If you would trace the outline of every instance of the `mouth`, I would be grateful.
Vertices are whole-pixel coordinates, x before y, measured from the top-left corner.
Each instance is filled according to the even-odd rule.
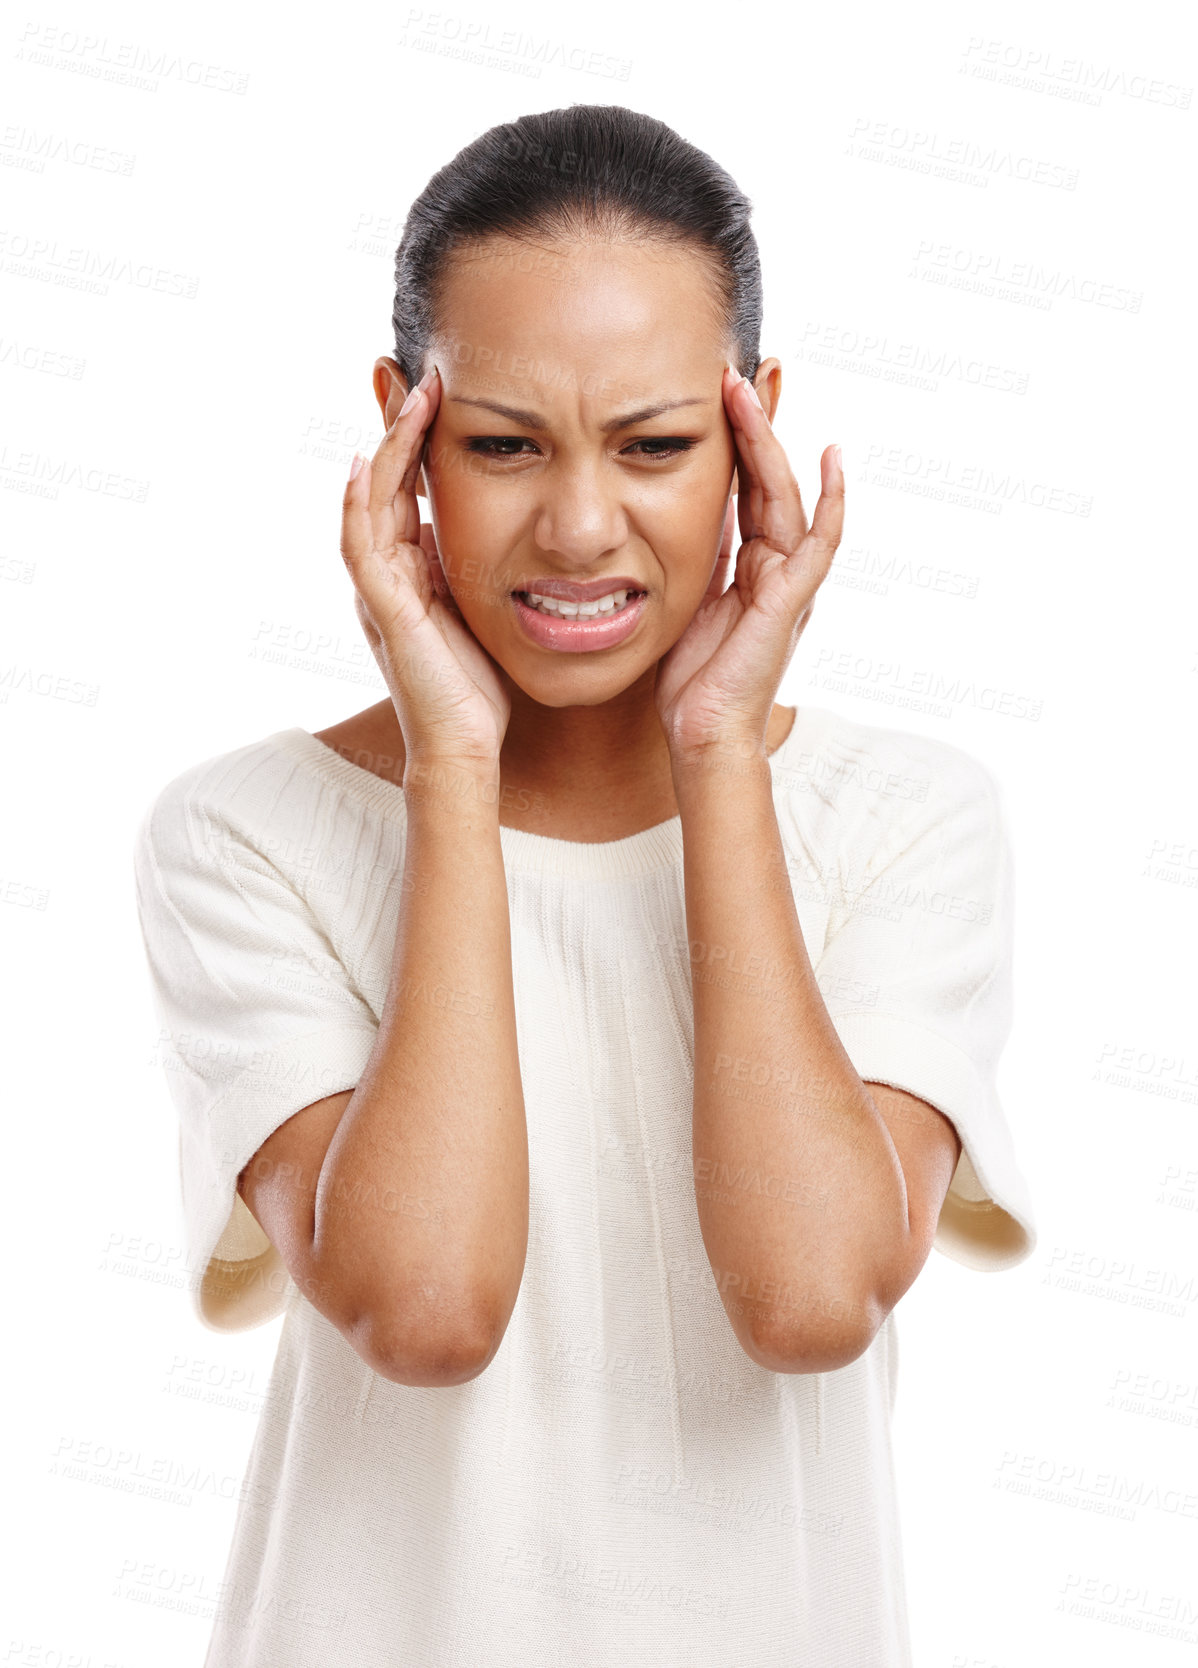
[[[555,597],[532,591],[513,591],[512,595],[528,608],[535,609],[551,618],[571,621],[607,618],[620,613],[633,602],[647,594],[644,590],[631,587],[620,587],[591,601],[578,601]]]
[[[536,592],[514,590],[511,595],[518,622],[526,635],[540,647],[561,652],[578,652],[607,648],[623,642],[635,630],[646,604],[648,593],[640,588],[621,587],[591,601],[577,602],[548,597]]]

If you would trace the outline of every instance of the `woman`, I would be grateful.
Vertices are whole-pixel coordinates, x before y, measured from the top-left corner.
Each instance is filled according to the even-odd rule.
[[[194,1301],[205,1325],[231,1331],[286,1316],[238,1517],[206,1668],[673,1664],[905,1665],[909,1657],[889,1424],[897,1380],[893,1308],[936,1246],[978,1269],[1013,1265],[1033,1249],[1032,1215],[993,1082],[1009,1023],[1011,862],[997,787],[980,763],[948,744],[773,701],[841,535],[844,477],[829,446],[811,524],[771,424],[781,393],[780,361],[758,356],[762,290],[748,202],[721,168],[658,121],[620,107],[571,106],[490,129],[436,174],[411,210],[396,258],[395,351],[373,370],[387,435],[344,490],[342,553],[389,698],[321,733],[289,728],[189,768],[150,807],[136,851],[139,903],[157,1000],[172,1050]]]

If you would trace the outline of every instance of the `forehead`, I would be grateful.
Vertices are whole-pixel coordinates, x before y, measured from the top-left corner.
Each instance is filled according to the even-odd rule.
[[[437,292],[437,327],[430,347],[448,386],[504,388],[539,384],[547,402],[553,389],[606,378],[654,395],[685,375],[717,376],[729,349],[727,323],[711,258],[693,245],[654,239],[525,241],[493,236],[450,256]]]

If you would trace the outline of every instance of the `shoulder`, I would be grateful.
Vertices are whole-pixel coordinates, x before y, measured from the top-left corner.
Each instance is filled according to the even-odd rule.
[[[950,742],[899,727],[868,723],[823,706],[802,707],[776,774],[777,788],[787,807],[793,827],[809,844],[873,853],[885,850],[917,829],[938,822],[965,805],[977,806],[982,814],[993,819],[1001,810],[1001,789],[989,767],[970,751]]]
[[[826,707],[801,707],[786,760],[790,776],[800,776],[828,797],[849,800],[867,794],[887,794],[899,801],[919,803],[934,793],[981,789],[994,783],[988,767],[973,753],[945,740],[901,728],[868,723]]]
[[[299,731],[289,728],[192,763],[168,779],[154,794],[142,813],[135,840],[135,860],[139,868],[150,861],[177,866],[241,847],[263,852],[307,825],[321,786],[319,777],[306,767],[302,750],[295,744]]]

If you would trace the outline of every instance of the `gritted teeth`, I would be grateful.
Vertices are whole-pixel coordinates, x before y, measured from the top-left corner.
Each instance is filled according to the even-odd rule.
[[[617,589],[623,589],[628,596],[634,596],[646,594],[642,589],[634,587],[613,588],[609,595],[617,594]],[[539,593],[516,589],[511,594],[522,598],[534,597],[540,600],[544,600]],[[570,600],[568,599],[548,599],[552,600]]]
[[[642,589],[630,588],[617,588],[602,598],[597,598],[589,602],[578,602],[542,596],[538,593],[516,590],[513,594],[521,599],[525,604],[553,617],[564,619],[592,619],[619,612],[631,598],[636,598],[646,594]]]

